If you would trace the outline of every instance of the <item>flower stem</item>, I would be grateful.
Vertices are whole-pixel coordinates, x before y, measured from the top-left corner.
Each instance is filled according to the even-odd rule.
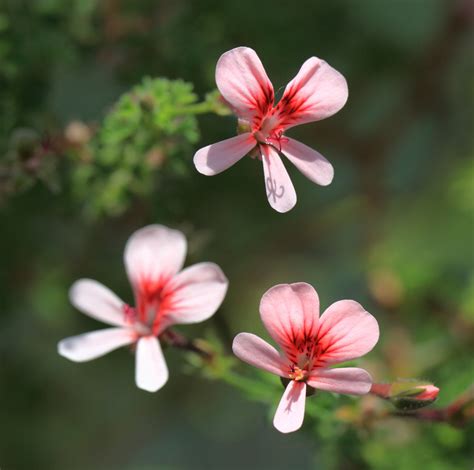
[[[168,329],[159,337],[169,345],[176,348],[181,349],[198,354],[200,356],[207,361],[211,362],[214,358],[215,354],[205,342],[200,340],[191,340],[174,330]]]
[[[371,389],[369,393],[384,399],[389,398],[390,394],[391,386],[391,384],[387,384],[379,383],[381,384],[375,383],[373,383]]]

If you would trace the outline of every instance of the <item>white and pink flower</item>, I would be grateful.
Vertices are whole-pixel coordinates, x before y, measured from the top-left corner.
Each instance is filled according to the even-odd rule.
[[[260,315],[265,327],[281,349],[281,353],[265,341],[257,336],[249,333],[241,333],[236,336],[233,343],[234,354],[242,360],[254,366],[289,380],[288,384],[275,414],[274,425],[280,432],[287,433],[295,431],[300,428],[303,422],[307,387],[338,393],[360,395],[368,393],[371,389],[372,379],[364,369],[352,367],[331,368],[333,365],[363,356],[375,346],[379,337],[379,330],[377,320],[359,304],[351,300],[343,300],[333,303],[319,318],[319,298],[314,288],[306,283],[276,285],[266,292],[262,298],[260,305]]]
[[[168,370],[158,338],[167,328],[175,324],[197,323],[207,319],[215,313],[224,299],[228,285],[228,281],[220,268],[214,263],[199,263],[180,271],[184,263],[187,247],[186,239],[181,232],[159,225],[150,225],[135,232],[127,242],[124,255],[126,270],[135,295],[135,307],[129,306],[101,283],[88,279],[82,279],[74,283],[70,291],[70,298],[73,305],[84,313],[114,327],[63,339],[58,345],[59,354],[73,361],[80,362],[92,360],[122,346],[136,344],[136,385],[141,389],[153,392],[161,388],[168,380]]]
[[[339,72],[317,57],[311,57],[303,65],[296,76],[288,84],[278,104],[274,104],[274,89],[256,52],[248,47],[238,47],[223,54],[216,65],[216,83],[221,94],[239,119],[239,127],[246,130],[237,136],[200,149],[194,156],[194,162],[198,171],[205,175],[215,175],[227,169],[255,149],[262,160],[268,201],[273,208],[279,212],[288,212],[296,203],[296,193],[280,156],[282,154],[313,182],[323,186],[330,184],[333,178],[334,172],[332,165],[318,152],[291,138],[284,136],[286,130],[297,125],[322,120],[338,112],[347,101],[348,91],[346,80]]]

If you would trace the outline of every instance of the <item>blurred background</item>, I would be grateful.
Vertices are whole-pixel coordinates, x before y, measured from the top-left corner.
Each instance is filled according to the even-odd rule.
[[[227,355],[234,334],[247,330],[268,338],[258,318],[259,297],[275,283],[307,281],[317,288],[323,309],[344,297],[360,301],[381,324],[381,340],[373,351],[355,363],[369,370],[378,383],[402,377],[431,380],[442,390],[433,409],[443,409],[467,393],[473,380],[474,298],[473,248],[474,214],[472,0],[258,1],[225,2],[214,0],[1,0],[0,13],[0,469],[319,469],[472,469],[474,430],[466,416],[434,422],[391,416],[390,405],[372,396],[357,399],[322,393],[308,399],[310,412],[301,431],[288,436],[277,433],[270,420],[283,390],[277,378],[261,375],[250,367],[227,359],[233,372],[250,380],[246,391],[181,351],[166,349],[171,379],[161,391],[151,395],[134,387],[132,353],[124,348],[90,363],[74,364],[56,354],[56,343],[64,337],[104,327],[73,309],[68,300],[68,287],[83,276],[102,281],[126,301],[133,302],[121,259],[125,242],[133,231],[149,223],[162,223],[185,231],[189,244],[187,263],[215,261],[230,279],[229,295],[214,318],[203,324],[176,328],[189,337],[203,338]],[[327,188],[316,186],[287,164],[299,198],[295,210],[279,215],[267,205],[260,162],[247,158],[221,175],[210,178],[197,173],[191,161],[197,148],[235,135],[236,118],[226,115],[213,91],[215,65],[222,52],[242,44],[256,49],[276,90],[281,90],[310,55],[320,56],[345,75],[349,85],[349,102],[331,119],[298,127],[289,133],[329,158],[335,169],[335,181]]]

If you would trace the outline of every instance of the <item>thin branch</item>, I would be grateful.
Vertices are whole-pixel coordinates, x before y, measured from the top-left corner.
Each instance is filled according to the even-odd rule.
[[[215,353],[208,348],[206,343],[202,341],[198,340],[191,340],[174,330],[168,329],[159,337],[169,346],[195,353],[205,360],[210,362],[215,358]]]

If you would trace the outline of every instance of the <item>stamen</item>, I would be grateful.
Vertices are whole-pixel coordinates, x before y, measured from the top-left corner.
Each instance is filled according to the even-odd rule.
[[[306,380],[307,375],[307,371],[300,368],[296,366],[291,366],[291,371],[288,377],[296,381],[302,381]]]
[[[266,142],[278,149],[279,152],[283,151],[282,150],[282,143],[286,143],[290,140],[288,138],[283,136],[283,130],[279,130],[281,131],[276,131],[271,134],[266,140]]]

